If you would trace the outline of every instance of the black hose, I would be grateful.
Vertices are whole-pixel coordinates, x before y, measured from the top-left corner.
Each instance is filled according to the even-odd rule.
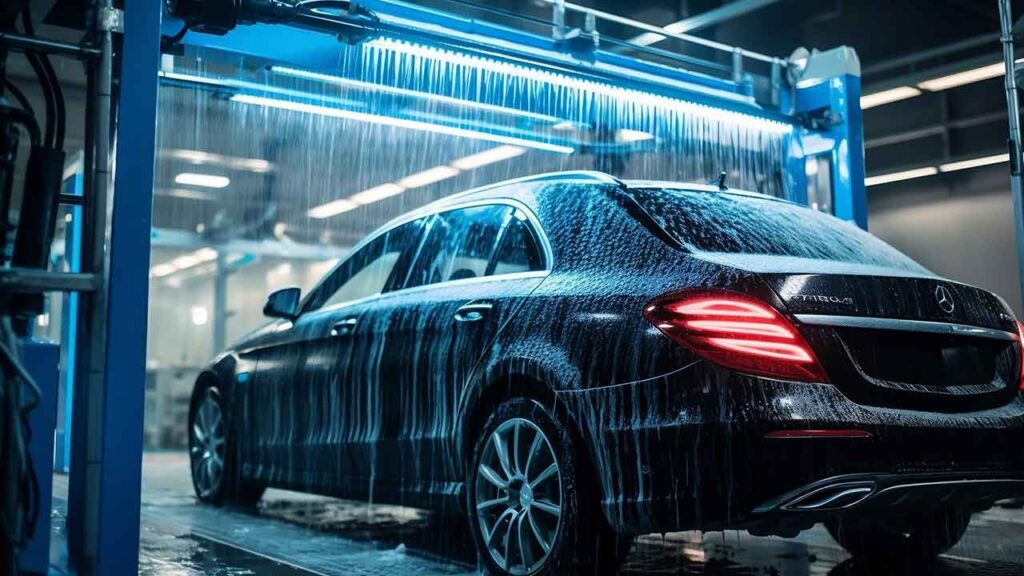
[[[37,146],[41,145],[40,134],[40,130],[37,122],[34,116],[29,114],[27,111],[9,106],[5,106],[5,113],[14,121],[24,127],[29,134],[32,145]]]
[[[48,78],[37,55],[33,54],[25,54],[40,84],[44,98],[46,119],[45,124],[45,135],[43,139],[42,144],[47,147],[51,147],[53,142],[55,127],[55,103],[52,91],[49,86]]]
[[[190,25],[186,22],[179,31],[172,36],[163,36],[161,39],[161,52],[164,52],[181,41],[189,30]]]
[[[55,96],[56,122],[55,140],[53,147],[63,151],[66,133],[66,111],[65,100],[62,87],[48,56],[43,56],[42,60],[44,68],[49,77],[52,89]]]
[[[66,131],[66,112],[63,91],[51,62],[48,56],[29,53],[29,59],[35,73],[39,79],[48,100],[46,136],[45,145],[52,148],[63,149]],[[31,2],[24,2],[22,12],[22,22],[26,36],[34,37],[35,33],[31,18]]]
[[[28,420],[30,412],[36,408],[42,399],[42,392],[32,377],[4,343],[4,339],[0,338],[0,361],[7,366],[6,372],[15,374],[17,378],[11,380],[14,386],[24,385],[31,394],[33,398],[23,405],[18,407],[22,430],[22,441],[26,449],[31,440],[31,430]],[[24,514],[23,518],[24,524],[22,538],[31,538],[34,533],[40,509],[40,498],[38,480],[32,458],[25,458],[25,466],[24,475],[21,479],[21,493],[28,496],[27,500],[22,503]],[[9,328],[5,326],[5,331],[10,338]]]
[[[6,90],[10,92],[18,102],[22,109],[31,116],[35,117],[35,112],[30,102],[21,90],[9,79],[5,79],[4,83]]]

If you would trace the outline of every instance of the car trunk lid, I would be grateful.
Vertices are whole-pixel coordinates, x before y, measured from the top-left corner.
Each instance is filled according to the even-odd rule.
[[[761,273],[761,277],[772,287],[801,331],[815,349],[834,383],[854,399],[869,404],[927,409],[964,410],[979,408],[1009,399],[1019,384],[1020,354],[1015,321],[999,297],[974,287],[930,277],[807,273]]]

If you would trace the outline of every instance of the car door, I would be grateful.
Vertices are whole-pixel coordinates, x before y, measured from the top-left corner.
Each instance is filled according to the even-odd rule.
[[[375,299],[391,287],[396,269],[406,270],[403,261],[417,240],[422,222],[418,220],[399,226],[372,239],[342,263],[314,290],[306,301],[294,328],[303,344],[291,393],[303,408],[296,417],[296,451],[303,455],[308,484],[338,494],[351,494],[362,487],[374,449],[375,432],[381,419],[379,393],[360,376],[373,350],[367,351],[358,344],[363,323],[373,321]]]
[[[449,448],[460,398],[476,364],[520,302],[536,288],[546,274],[545,257],[524,209],[505,203],[494,203],[455,209],[433,217],[402,290],[389,297],[389,322],[377,326],[377,339],[383,342],[382,379],[388,384],[387,401],[393,408],[386,415],[381,436],[393,458],[386,469],[388,478],[399,484],[402,493],[418,497],[447,494],[461,481],[451,463]]]
[[[303,464],[296,459],[294,428],[294,423],[301,408],[292,392],[292,383],[296,378],[299,356],[303,347],[293,331],[293,322],[281,319],[264,327],[249,349],[243,351],[241,356],[256,367],[252,372],[238,372],[236,388],[244,432],[241,438],[240,447],[244,474],[266,481],[291,482],[301,474]]]

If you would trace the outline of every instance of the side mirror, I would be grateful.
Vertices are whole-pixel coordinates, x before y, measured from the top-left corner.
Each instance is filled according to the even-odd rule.
[[[301,291],[299,287],[291,287],[278,290],[270,294],[263,309],[263,314],[268,317],[273,318],[283,318],[291,320],[295,319],[298,315]]]

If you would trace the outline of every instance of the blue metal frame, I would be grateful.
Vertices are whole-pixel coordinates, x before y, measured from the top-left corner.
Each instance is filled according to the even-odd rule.
[[[62,300],[62,322],[60,340],[62,355],[60,378],[60,394],[63,398],[63,422],[57,427],[54,467],[54,471],[69,472],[71,464],[74,394],[74,378],[77,362],[77,345],[80,296],[75,292],[64,293]],[[81,260],[83,225],[83,211],[81,206],[69,205],[65,213],[71,215],[71,221],[65,226],[65,243],[64,252],[69,272],[81,272]],[[79,197],[83,196],[84,178],[83,170],[79,168],[64,181],[64,194]]]
[[[96,558],[92,567],[94,573],[110,576],[136,574],[138,566],[141,477],[145,399],[147,325],[151,223],[154,174],[160,32],[162,5],[158,0],[127,0],[124,18],[115,169],[108,276],[107,342],[105,364],[105,391],[102,410],[102,455],[99,486],[88,488],[99,490]]]
[[[56,421],[58,377],[60,350],[55,343],[26,338],[20,342],[19,350],[22,363],[37,385],[41,394],[38,405],[29,413],[29,428],[33,433],[27,447],[29,455],[35,467],[40,513],[34,532],[18,553],[18,564],[21,572],[45,574],[49,563],[50,541],[50,514],[52,499],[53,477],[49,470],[49,463],[53,462],[54,446],[52,439]]]
[[[867,230],[867,213],[862,113],[860,106],[861,87],[859,77],[848,73],[823,80],[812,85],[798,88],[794,105],[794,114],[815,114],[826,121],[827,129],[815,132],[804,131],[800,156],[793,158],[788,170],[793,178],[804,183],[798,190],[807,190],[803,159],[821,153],[829,153],[832,158],[832,180],[834,215],[854,223]],[[804,196],[801,203],[807,203]]]

